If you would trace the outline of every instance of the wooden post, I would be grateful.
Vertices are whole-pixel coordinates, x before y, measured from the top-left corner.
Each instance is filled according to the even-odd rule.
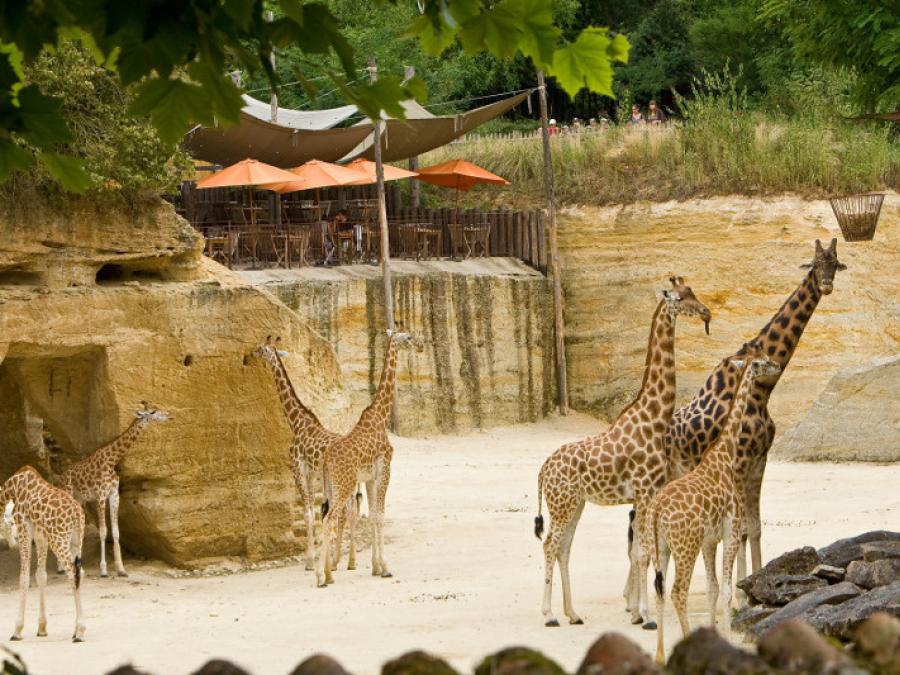
[[[270,122],[277,122],[277,117],[278,101],[276,93],[273,88],[270,100]],[[270,55],[270,60],[273,71],[274,71],[276,66],[275,53],[274,48]],[[271,23],[274,19],[274,15],[272,10],[268,10],[266,13],[266,21]]]
[[[549,242],[549,269],[553,284],[554,308],[554,325],[557,377],[558,401],[560,414],[567,415],[569,411],[565,346],[565,331],[563,315],[563,300],[558,255],[555,201],[551,152],[548,125],[546,90],[543,71],[538,69],[537,74],[539,94],[546,195],[547,199],[548,219],[547,227]]]
[[[376,166],[376,188],[378,203],[378,212],[382,255],[381,259],[385,297],[385,308],[387,327],[390,331],[394,330],[393,302],[388,225],[385,198],[384,172],[382,159],[381,138],[381,114],[379,110],[379,119],[374,120],[374,159]],[[397,388],[395,384],[393,405],[391,411],[390,427],[396,433],[398,429],[398,399]],[[370,57],[368,68],[370,80],[375,83],[377,77],[377,65],[374,57]]]
[[[410,178],[410,205],[414,208],[418,208],[420,199],[420,189],[419,180],[415,178]],[[408,167],[410,171],[418,171],[419,165],[419,160],[418,156],[414,156],[408,159]]]

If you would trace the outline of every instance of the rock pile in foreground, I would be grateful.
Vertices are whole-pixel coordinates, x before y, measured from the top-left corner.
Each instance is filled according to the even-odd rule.
[[[713,628],[704,627],[696,630],[676,645],[665,667],[658,666],[648,654],[625,636],[614,632],[603,634],[591,645],[574,675],[887,675],[900,673],[900,619],[887,613],[877,613],[865,620],[852,631],[852,642],[844,649],[840,649],[805,622],[795,618],[780,622],[762,637],[755,653],[736,646],[719,636]],[[474,675],[566,675],[566,671],[558,664],[540,652],[523,646],[505,648],[483,658],[474,669]],[[382,675],[461,675],[458,671],[440,657],[416,649],[389,661],[381,669]],[[337,661],[327,655],[316,654],[301,662],[289,675],[351,675]],[[251,675],[248,671],[224,660],[214,659],[192,675]],[[123,666],[107,675],[149,675],[127,666]]]
[[[775,626],[789,619],[799,619],[826,635],[846,641],[852,639],[854,629],[877,611],[900,617],[900,533],[885,531],[873,531],[851,538],[839,540],[817,551],[811,547],[796,549],[774,559],[756,573],[738,582],[737,586],[747,594],[751,605],[736,614],[731,627],[757,641]]]

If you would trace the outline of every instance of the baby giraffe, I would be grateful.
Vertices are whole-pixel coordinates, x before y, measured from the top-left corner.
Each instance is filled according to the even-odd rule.
[[[711,625],[716,626],[716,609],[719,591],[715,571],[716,548],[719,540],[723,541],[722,597],[726,616],[723,623],[727,635],[728,623],[727,613],[730,609],[733,563],[742,537],[746,531],[742,486],[736,484],[734,469],[735,453],[747,404],[754,380],[775,375],[781,370],[779,366],[757,346],[748,348],[742,359],[732,358],[732,362],[741,372],[736,395],[732,400],[726,423],[718,440],[705,451],[699,465],[688,474],[669,483],[651,500],[647,516],[647,525],[641,538],[643,560],[652,555],[656,572],[655,582],[658,624],[656,661],[662,664],[665,659],[664,636],[664,578],[670,551],[675,563],[675,578],[672,597],[684,637],[689,631],[686,608],[691,575],[698,555],[702,549],[707,578],[707,595]]]
[[[26,600],[30,582],[32,541],[34,542],[37,559],[36,579],[40,590],[38,630],[38,637],[47,636],[47,624],[44,594],[47,580],[46,565],[48,544],[73,585],[76,610],[76,624],[72,639],[75,643],[83,641],[85,629],[82,619],[80,589],[82,577],[81,558],[84,528],[84,513],[79,503],[69,494],[45,481],[33,468],[27,466],[20,469],[0,487],[0,503],[5,506],[0,528],[0,533],[5,537],[11,548],[18,546],[20,559],[20,600],[18,616],[11,640],[22,640]]]
[[[93,501],[96,505],[101,554],[100,567],[100,577],[108,577],[106,557],[106,528],[105,505],[109,501],[111,531],[112,529],[114,561],[118,575],[123,577],[127,576],[122,559],[119,538],[118,511],[119,507],[119,478],[116,468],[126,452],[146,427],[152,422],[169,420],[167,412],[149,408],[142,400],[142,407],[134,412],[135,419],[125,432],[108,444],[101,447],[85,458],[75,463],[59,476],[59,485],[81,502]]]

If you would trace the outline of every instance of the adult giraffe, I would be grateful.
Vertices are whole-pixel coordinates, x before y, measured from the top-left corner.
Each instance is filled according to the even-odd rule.
[[[779,310],[750,343],[746,343],[733,355],[722,360],[693,399],[674,413],[666,433],[669,481],[685,475],[699,463],[705,449],[716,441],[723,427],[738,381],[738,371],[730,359],[744,356],[751,347],[760,346],[780,367],[780,373],[755,381],[736,454],[735,472],[747,485],[745,504],[752,563],[752,572],[761,568],[761,533],[759,509],[761,487],[768,451],[775,436],[775,425],[768,413],[767,406],[770,395],[788,364],[807,324],[821,297],[832,292],[835,273],[847,267],[837,259],[835,238],[826,250],[817,238],[812,262],[800,266],[810,270]],[[632,564],[624,591],[628,611],[633,612],[637,604],[636,570]],[[739,550],[737,575],[739,579],[746,575],[745,547],[742,542]],[[632,524],[629,523],[629,555],[633,534]]]

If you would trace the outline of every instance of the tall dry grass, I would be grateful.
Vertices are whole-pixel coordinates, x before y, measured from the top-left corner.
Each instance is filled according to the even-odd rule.
[[[724,85],[712,93],[694,92],[693,98],[681,102],[685,121],[662,128],[621,127],[558,136],[551,139],[556,192],[561,204],[613,204],[646,200],[661,201],[726,194],[762,195],[791,192],[815,198],[854,192],[900,187],[900,142],[884,123],[864,123],[812,115],[802,118],[779,118],[751,108],[743,95]],[[498,204],[521,206],[541,203],[543,196],[543,159],[540,138],[496,139],[474,137],[430,152],[420,159],[423,166],[462,156],[512,181],[509,189],[477,189],[462,199],[467,206]],[[425,198],[432,206],[452,199],[452,193],[429,187]]]

